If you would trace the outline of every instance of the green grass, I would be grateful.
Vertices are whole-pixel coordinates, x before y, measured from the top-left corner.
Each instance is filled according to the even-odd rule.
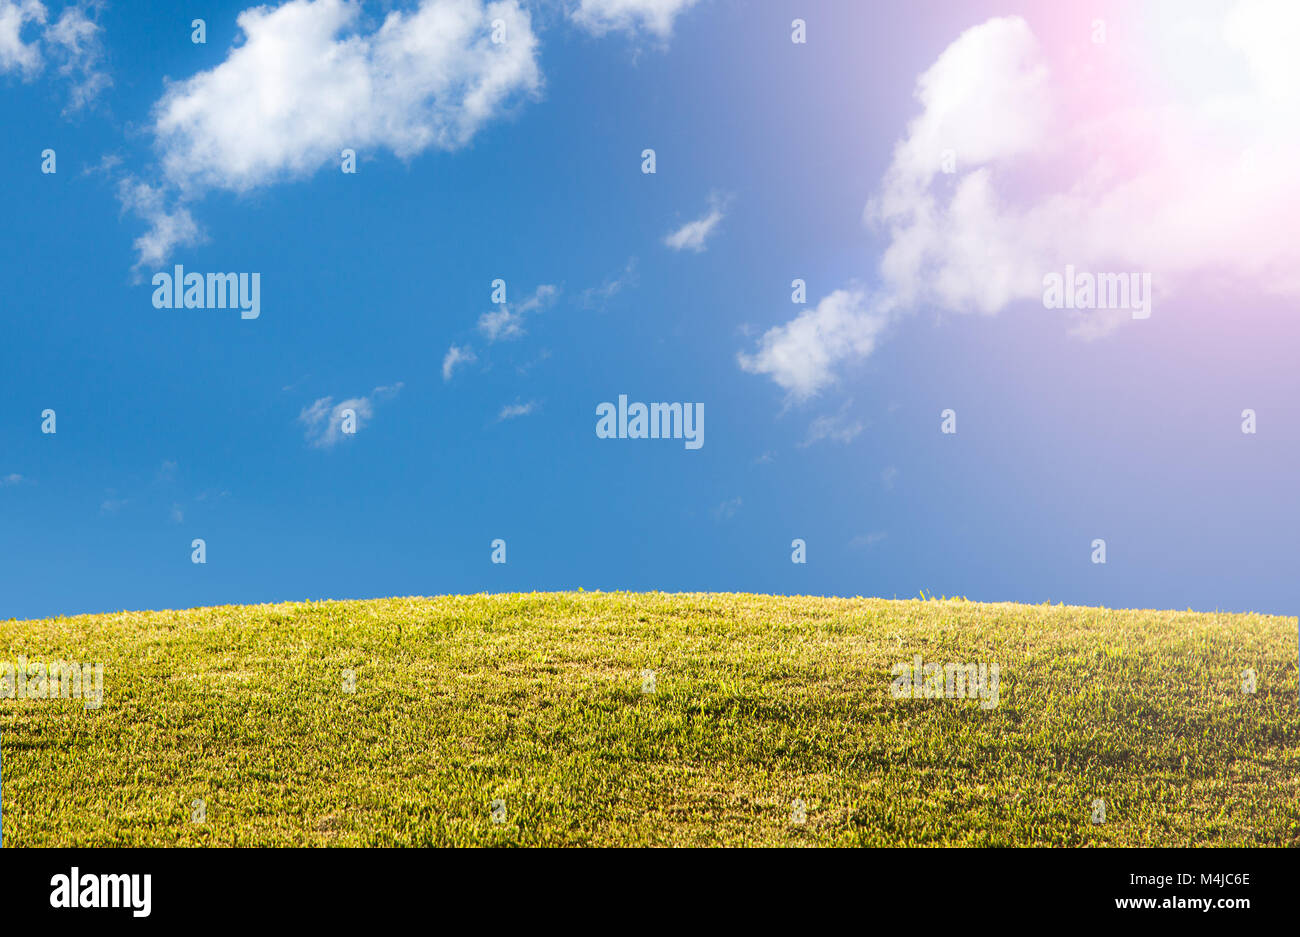
[[[1257,845],[1300,845],[1300,743],[1296,618],[917,600],[793,598],[735,594],[561,593],[323,602],[102,615],[0,623],[0,659],[104,661],[104,706],[90,711],[77,700],[0,700],[4,845]],[[890,667],[917,654],[926,661],[999,663],[1000,704],[987,710],[972,701],[893,699]],[[206,800],[206,823],[191,822],[191,801]],[[806,803],[806,823],[790,822],[795,797]],[[1258,674],[1255,694],[1242,692],[1246,667]],[[1096,798],[1105,800],[1105,823],[1090,822]],[[492,800],[505,802],[505,822],[491,822]],[[642,692],[642,670],[655,671],[655,692]],[[343,692],[345,668],[356,673],[355,693]]]

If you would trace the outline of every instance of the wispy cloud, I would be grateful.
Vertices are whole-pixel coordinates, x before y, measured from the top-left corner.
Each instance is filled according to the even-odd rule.
[[[540,405],[535,401],[530,401],[526,403],[517,403],[505,406],[500,411],[498,415],[498,422],[517,418],[529,415],[537,411]]]
[[[332,397],[319,398],[301,411],[297,420],[305,426],[305,438],[310,445],[317,448],[330,448],[338,444],[347,435],[353,434],[343,432],[344,411],[351,410],[355,417],[357,434],[373,417],[376,403],[396,396],[404,384],[400,382],[393,385],[377,387],[368,395],[344,400],[335,404]]]
[[[579,295],[579,303],[584,308],[592,308],[601,309],[615,296],[627,288],[635,285],[637,281],[637,261],[634,257],[629,259],[621,271],[607,278],[598,286],[588,288]]]
[[[713,509],[713,515],[716,520],[723,521],[728,520],[734,517],[742,506],[742,497],[737,497],[723,502]]]
[[[70,83],[70,96],[67,110],[75,112],[93,102],[101,92],[112,84],[110,77],[102,70],[103,52],[100,26],[87,16],[84,6],[69,6],[63,10],[58,20],[45,31],[45,39],[60,76]]]
[[[131,212],[147,224],[147,230],[135,240],[134,247],[137,253],[136,269],[161,266],[176,248],[195,245],[203,241],[203,235],[188,209],[178,205],[169,208],[162,188],[147,184],[131,176],[120,179],[118,186],[118,198],[124,210]]]
[[[558,295],[559,289],[554,285],[544,284],[537,287],[533,294],[518,305],[502,304],[496,309],[481,315],[477,327],[489,343],[520,338],[525,334],[524,323],[527,316],[550,305]]]
[[[670,37],[676,17],[694,5],[698,0],[579,0],[578,5],[570,10],[570,16],[577,23],[595,35],[602,35],[611,31],[634,32],[638,30],[645,30],[661,40]]]
[[[5,486],[10,486],[19,484],[23,482],[24,478],[21,474],[15,473],[11,473],[4,476],[0,476],[0,487]]]
[[[525,376],[540,364],[550,359],[552,355],[549,349],[542,349],[539,353],[529,360],[522,363],[516,366],[516,371],[520,376]]]
[[[849,546],[853,548],[870,547],[875,545],[881,542],[887,538],[887,533],[882,531],[878,531],[856,536],[849,542]]]
[[[449,382],[458,366],[472,364],[478,360],[471,347],[451,345],[448,350],[442,362],[442,375],[444,382]]]
[[[86,14],[90,5],[77,4],[65,7],[56,21],[50,22],[48,9],[38,0],[0,0],[0,73],[18,71],[24,80],[31,80],[41,73],[47,64],[52,64],[60,77],[69,84],[69,100],[65,113],[79,110],[94,100],[112,81],[102,69],[103,51],[100,26]]]
[[[687,223],[665,236],[664,243],[673,250],[688,250],[699,253],[705,250],[706,242],[715,232],[725,216],[728,202],[725,198],[715,194],[710,196],[709,209],[703,216]]]
[[[820,441],[825,440],[846,444],[858,436],[865,427],[863,422],[851,416],[848,412],[852,399],[846,401],[837,413],[820,416],[813,420],[804,441],[800,443],[800,447],[808,447]]]

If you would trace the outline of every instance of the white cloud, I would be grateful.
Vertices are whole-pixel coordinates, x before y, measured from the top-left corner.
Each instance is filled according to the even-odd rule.
[[[66,6],[53,24],[49,22],[49,10],[38,0],[0,0],[0,72],[19,71],[24,80],[30,80],[43,70],[48,61],[55,65],[59,76],[71,83],[68,111],[76,111],[90,102],[111,83],[107,74],[99,70],[103,54],[99,25],[90,19],[83,5]],[[24,42],[24,32],[30,39]]]
[[[532,414],[538,409],[539,405],[536,401],[530,401],[525,404],[516,404],[504,406],[500,411],[498,415],[498,422],[516,418]]]
[[[1150,273],[1158,307],[1200,279],[1236,284],[1251,295],[1300,296],[1300,244],[1291,207],[1300,202],[1300,134],[1293,116],[1300,111],[1300,84],[1293,49],[1300,44],[1300,7],[1285,0],[1242,0],[1225,15],[1188,4],[1153,33],[1161,37],[1178,30],[1165,81],[1143,83],[1161,49],[1137,42],[1136,31],[1106,59],[1098,46],[1089,69],[1050,67],[1051,57],[1022,18],[998,18],[966,30],[917,81],[916,95],[922,111],[909,125],[864,216],[888,238],[879,266],[881,288],[873,300],[807,313],[765,335],[757,353],[739,357],[744,369],[767,374],[796,398],[808,398],[834,380],[839,364],[871,354],[882,326],[894,316],[921,308],[994,314],[1019,301],[1042,305],[1044,275],[1072,265],[1077,271]],[[1133,319],[1112,310],[1057,312],[1075,336],[1095,339]],[[1104,88],[1085,86],[1099,68],[1107,75]],[[1128,83],[1143,85],[1146,94],[1116,93]],[[1188,52],[1188,35],[1206,44]],[[945,153],[955,161],[944,173]]]
[[[580,0],[579,5],[570,11],[571,18],[584,28],[598,36],[614,30],[629,32],[643,29],[662,39],[667,39],[671,34],[675,18],[681,13],[693,6],[698,0]]]
[[[527,316],[550,305],[558,295],[559,291],[555,285],[545,284],[538,287],[530,297],[516,307],[504,303],[498,308],[481,315],[478,324],[479,330],[489,342],[516,339],[524,336],[524,321]]]
[[[515,0],[425,0],[413,11],[391,11],[374,32],[360,32],[361,6],[347,0],[292,0],[280,6],[247,8],[236,19],[245,40],[219,66],[169,86],[154,110],[154,130],[166,178],[182,189],[223,188],[242,192],[283,178],[304,176],[340,158],[341,149],[387,149],[405,159],[431,148],[454,149],[464,145],[518,96],[536,93],[542,85],[529,13]],[[492,42],[492,22],[503,21],[505,42]]]
[[[856,288],[837,290],[825,297],[813,308],[804,310],[792,321],[770,329],[760,338],[758,350],[753,355],[742,353],[738,355],[739,365],[747,372],[768,375],[797,400],[809,399],[835,380],[835,367],[845,360],[870,354],[889,319],[884,309],[869,301],[865,291]]]
[[[127,179],[120,192],[123,203],[149,222],[149,231],[136,241],[138,267],[160,265],[173,249],[197,242],[197,229],[186,203],[215,188],[242,193],[283,180],[307,177],[327,164],[339,165],[342,150],[368,151],[387,150],[405,160],[430,149],[454,150],[467,144],[479,130],[522,100],[540,93],[542,82],[530,13],[516,0],[423,0],[414,10],[391,10],[377,28],[365,32],[361,4],[355,0],[290,0],[282,5],[249,7],[236,17],[243,41],[216,67],[169,85],[153,109],[152,130],[163,177],[153,186]],[[127,201],[143,185],[149,196]]]
[[[4,476],[0,476],[0,486],[7,486],[16,485],[22,483],[24,480],[23,476],[17,473],[11,473]]]
[[[464,364],[473,364],[477,358],[471,347],[451,345],[444,357],[442,365],[442,375],[444,382],[449,382],[458,366]]]
[[[335,446],[347,435],[343,431],[344,410],[352,410],[355,416],[357,434],[373,417],[375,404],[379,401],[395,396],[404,385],[400,382],[394,385],[377,387],[367,396],[351,398],[334,405],[332,397],[319,398],[302,410],[298,418],[305,428],[305,437],[309,444],[317,448],[329,448]]]
[[[170,513],[170,518],[173,523],[182,523],[184,519],[184,514],[180,505],[174,503],[171,508]]]
[[[1044,274],[1064,269],[1151,272],[1158,294],[1170,295],[1196,276],[1210,272],[1267,292],[1300,295],[1300,243],[1277,232],[1288,229],[1278,205],[1295,205],[1300,193],[1294,166],[1300,158],[1300,138],[1292,118],[1300,103],[1300,85],[1277,79],[1295,68],[1294,56],[1281,50],[1300,43],[1300,17],[1294,4],[1250,0],[1203,24],[1220,54],[1244,60],[1255,80],[1235,89],[1225,75],[1212,78],[1210,94],[1167,93],[1153,102],[1108,102],[1101,106],[1071,104],[1069,88],[1049,83],[1046,55],[1022,19],[992,20],[963,34],[918,81],[918,97],[925,108],[897,149],[880,194],[867,208],[867,217],[883,227],[891,238],[880,271],[901,303],[935,305],[946,310],[994,313],[1019,300],[1042,301]],[[1085,314],[1077,318],[1074,331],[1086,337],[1102,334],[1132,317]],[[944,147],[954,150],[961,165],[951,185],[941,184],[938,154]],[[1130,142],[1144,141],[1133,153],[1122,152]]]
[[[45,24],[47,14],[43,4],[34,0],[0,0],[0,72],[20,71],[26,79],[33,77],[44,67],[38,39],[25,43],[21,36],[28,24]]]
[[[698,253],[704,251],[706,241],[714,232],[725,216],[726,202],[720,197],[715,195],[710,197],[710,209],[705,215],[687,223],[664,237],[664,244],[677,251],[688,249]]]
[[[927,186],[941,170],[941,153],[951,148],[965,160],[985,160],[1022,152],[1031,147],[1035,127],[1048,123],[1043,87],[1047,75],[1035,61],[1036,42],[1022,19],[998,19],[965,32],[917,82],[917,96],[925,109],[897,146],[879,196],[866,210],[871,220],[893,226],[893,239],[881,262],[886,292],[869,297],[860,289],[837,290],[786,324],[767,330],[753,355],[741,354],[738,361],[746,372],[767,374],[796,400],[807,400],[835,381],[840,364],[872,354],[896,307],[906,307],[946,289],[943,275],[930,284],[920,276],[923,259],[930,259],[937,239],[948,237],[951,220],[935,206]],[[1015,261],[1015,247],[1006,247],[997,259],[989,256],[988,232],[969,231],[954,240],[948,260],[956,267],[960,258],[984,275],[970,281],[981,290],[973,299],[996,304],[1007,277],[988,274],[1002,261]],[[959,190],[952,201],[964,207],[976,201],[987,178],[974,174],[966,191]]]
[[[1044,267],[1033,248],[1034,236],[1046,233],[1004,231],[988,165],[1031,155],[1056,137],[1045,68],[1035,37],[1021,18],[993,19],[962,34],[918,80],[916,95],[924,110],[897,145],[879,194],[866,208],[866,218],[889,231],[890,242],[879,267],[899,304],[934,303],[946,309],[995,311],[1011,300],[1040,291]],[[953,187],[931,185],[946,178],[941,164],[945,152],[971,170],[958,176]]]

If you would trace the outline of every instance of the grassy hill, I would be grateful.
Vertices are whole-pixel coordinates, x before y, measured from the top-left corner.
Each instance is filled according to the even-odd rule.
[[[499,845],[806,845],[1300,845],[1300,730],[1296,618],[917,600],[794,598],[736,594],[558,593],[322,602],[114,614],[0,623],[0,660],[104,662],[104,705],[94,710],[73,699],[0,699],[4,845]],[[998,664],[998,700],[894,698],[892,668],[919,655],[926,662]],[[1242,688],[1246,668],[1255,671],[1256,692]],[[1093,823],[1096,800],[1104,802],[1105,822]]]

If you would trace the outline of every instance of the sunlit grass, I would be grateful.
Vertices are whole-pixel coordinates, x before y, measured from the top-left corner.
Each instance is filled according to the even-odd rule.
[[[1018,845],[1300,845],[1300,717],[1297,713],[1297,626],[1294,618],[913,600],[794,598],[733,594],[558,593],[306,603],[118,614],[0,623],[0,661],[61,659],[105,663],[104,704],[94,711],[75,700],[0,700],[4,845],[482,845],[931,844]],[[999,706],[986,710],[973,701],[892,698],[890,668],[919,654],[927,662],[990,662],[1000,667]],[[1256,671],[1256,693],[1242,690],[1246,668]],[[805,804],[806,822],[791,822],[795,798]],[[206,822],[192,822],[195,800],[205,801]],[[1105,823],[1091,822],[1096,799],[1105,803]],[[504,801],[504,823],[492,822],[491,804]],[[346,670],[355,672],[355,693],[344,692]],[[654,673],[654,692],[642,692],[646,670]]]

